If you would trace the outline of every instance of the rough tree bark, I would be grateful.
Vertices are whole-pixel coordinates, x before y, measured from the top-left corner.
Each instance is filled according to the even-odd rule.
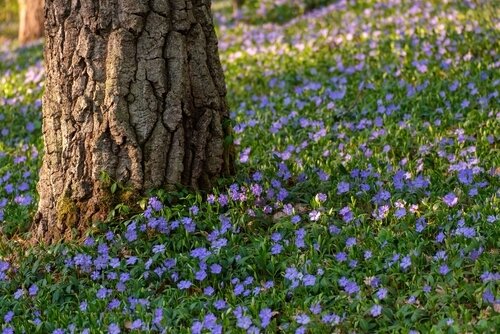
[[[113,200],[107,183],[101,180],[103,173],[113,180],[130,188],[118,200],[151,188],[170,187],[180,184],[196,189],[209,189],[219,176],[233,173],[233,149],[230,137],[231,128],[226,98],[226,90],[210,8],[210,0],[46,0],[45,15],[45,51],[46,81],[43,102],[43,131],[45,150],[38,186],[40,197],[38,210],[32,231],[34,240],[48,242],[71,238],[75,231],[81,231],[91,221],[105,218]]]
[[[44,32],[44,0],[18,0],[19,10],[19,31],[18,38],[20,43],[26,43],[37,39],[42,37]]]

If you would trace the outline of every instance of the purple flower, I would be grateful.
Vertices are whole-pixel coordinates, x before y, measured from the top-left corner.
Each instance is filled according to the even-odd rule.
[[[114,233],[111,231],[107,231],[105,235],[106,239],[106,240],[111,241],[114,239]]]
[[[368,250],[364,252],[364,259],[367,260],[371,258],[372,256],[372,252],[369,250]]]
[[[14,294],[14,299],[18,300],[19,299],[24,295],[24,290],[20,289],[18,289]]]
[[[99,299],[103,299],[107,297],[111,292],[112,291],[108,289],[103,287],[104,288],[101,288],[97,291],[96,296]]]
[[[441,250],[439,251],[437,251],[433,258],[436,261],[442,260],[446,260],[448,258],[446,252],[447,251]]]
[[[304,286],[314,286],[316,281],[316,277],[313,275],[308,274],[303,276],[303,282]]]
[[[265,289],[269,289],[273,287],[274,287],[274,282],[272,281],[268,281],[264,283],[264,287]]]
[[[304,228],[302,228],[295,231],[296,238],[295,239],[295,244],[297,247],[298,248],[304,248],[305,246],[304,237],[305,239],[306,232]]]
[[[35,296],[37,294],[38,290],[38,289],[37,285],[33,284],[32,284],[29,289],[28,292],[29,290],[29,295],[31,296]]]
[[[240,160],[239,158],[240,163],[247,163],[249,159],[249,155],[251,151],[251,148],[245,148],[240,154]]]
[[[254,278],[251,276],[249,276],[244,280],[243,284],[245,285],[249,285],[253,283]]]
[[[201,334],[203,327],[203,326],[202,322],[198,321],[195,321],[192,326],[191,329],[191,333],[194,334]]]
[[[347,193],[350,189],[350,184],[347,182],[341,181],[337,186],[337,194],[342,194]]]
[[[406,209],[403,207],[401,207],[396,210],[394,214],[397,219],[399,219],[403,218],[406,214]]]
[[[349,281],[348,282],[344,288],[344,291],[349,294],[351,295],[359,292],[360,290],[358,286],[355,282]]]
[[[346,240],[346,247],[351,248],[349,247],[355,246],[357,241],[355,237],[351,237]]]
[[[341,319],[338,315],[331,313],[333,314],[325,314],[322,318],[322,322],[326,324],[335,325],[340,323]]]
[[[310,221],[318,221],[321,215],[320,211],[314,210],[309,213],[309,217]]]
[[[380,305],[375,305],[371,307],[370,312],[370,313],[372,317],[376,317],[380,315],[382,311],[382,306]]]
[[[130,329],[133,330],[137,330],[141,328],[142,326],[142,321],[141,319],[138,319],[134,320],[130,326]]]
[[[151,197],[148,202],[149,205],[154,211],[159,212],[161,209],[162,211],[163,206],[160,200],[156,197]]]
[[[203,247],[201,247],[199,248],[193,249],[190,253],[191,257],[197,258],[200,260],[204,260],[209,257],[212,253],[210,251]]]
[[[228,204],[228,196],[227,196],[223,194],[221,194],[218,199],[219,204],[224,207],[225,206]]]
[[[492,305],[495,301],[495,298],[493,294],[490,289],[486,289],[483,294],[482,297],[484,301],[488,303],[492,303]]]
[[[317,196],[319,202],[322,203],[326,201],[327,199],[327,195],[323,193],[318,193]]]
[[[79,307],[80,311],[84,312],[86,311],[88,306],[87,301],[82,301],[84,302],[81,302]]]
[[[212,286],[208,286],[204,288],[204,295],[208,296],[212,296],[215,292],[215,290]]]
[[[222,310],[226,308],[227,308],[227,304],[224,300],[220,299],[214,302],[214,307],[218,310]]]
[[[244,291],[245,289],[243,285],[241,284],[237,284],[234,288],[234,292],[235,296],[241,295]]]
[[[298,278],[299,273],[297,269],[293,267],[291,267],[286,269],[284,277],[289,280],[294,280]]]
[[[444,264],[439,267],[439,273],[442,275],[447,275],[450,271],[449,267],[445,264]]]
[[[339,262],[343,262],[347,260],[347,254],[344,252],[338,252],[335,256],[336,260]]]
[[[314,303],[316,304],[311,305],[309,309],[310,309],[311,313],[312,313],[316,315],[321,313],[321,305],[318,303]]]
[[[490,282],[490,281],[494,282],[500,280],[500,273],[493,273],[486,271],[479,277],[482,279],[483,283]]]
[[[194,215],[197,215],[199,212],[199,207],[195,205],[194,205],[189,208],[189,212]]]
[[[137,240],[137,231],[135,229],[135,225],[134,228],[128,228],[126,233],[125,234],[125,238],[128,240],[126,241],[132,242],[136,240]]]
[[[383,205],[379,207],[378,207],[372,214],[375,219],[380,220],[381,220],[388,216],[387,215],[389,211],[389,206],[387,205]]]
[[[295,332],[295,334],[305,334],[307,330],[308,329],[304,326],[301,326],[297,328]]]
[[[207,196],[207,202],[212,205],[213,204],[215,203],[216,199],[215,195],[211,194]]]
[[[249,317],[241,315],[242,316],[237,317],[237,326],[238,328],[247,329],[252,325],[252,321]]]
[[[204,327],[208,329],[212,329],[217,326],[217,319],[215,315],[211,313],[209,313],[204,317],[203,322]]]
[[[205,270],[200,270],[196,272],[195,277],[196,280],[201,281],[205,280],[205,279],[207,276],[207,274]]]
[[[120,305],[120,301],[118,299],[114,299],[108,304],[108,308],[111,310],[118,308]]]
[[[159,253],[163,253],[165,250],[165,245],[161,244],[159,245],[154,245],[152,249],[153,253],[155,254]]]
[[[458,178],[461,184],[468,185],[472,184],[474,175],[473,172],[473,170],[471,169],[465,168],[467,169],[463,169],[459,170],[458,174]]]
[[[347,223],[353,220],[354,219],[354,215],[350,208],[346,206],[347,207],[342,208],[339,212],[339,213],[342,217],[342,220]]]
[[[262,328],[266,328],[270,323],[272,316],[273,316],[272,311],[272,310],[268,308],[263,308],[259,313],[259,317],[261,322],[261,326]]]
[[[22,194],[24,195],[19,195],[15,197],[14,201],[18,204],[22,206],[26,206],[30,204],[31,204],[32,199],[30,195],[26,195]]]
[[[453,193],[449,193],[443,197],[443,202],[450,207],[451,207],[455,206],[458,202],[458,197]]]
[[[417,219],[416,224],[416,231],[419,233],[423,231],[427,225],[427,223],[424,217],[421,217]]]
[[[401,269],[405,270],[408,269],[411,265],[411,260],[410,256],[406,256],[401,260],[400,265]]]
[[[310,321],[310,319],[308,315],[302,313],[296,316],[295,319],[299,324],[304,325],[308,324]]]
[[[446,236],[445,235],[443,232],[440,232],[436,237],[436,242],[440,243],[443,242]]]
[[[378,299],[382,300],[386,298],[387,296],[387,289],[385,288],[381,288],[377,291],[376,295]]]
[[[108,334],[117,334],[121,333],[120,327],[117,324],[113,323],[108,326]]]
[[[252,177],[253,181],[258,182],[262,180],[263,176],[264,175],[260,172],[258,171],[256,172],[252,175]]]
[[[189,289],[192,285],[192,283],[188,280],[181,280],[177,285],[178,288],[182,290]]]
[[[216,274],[220,274],[222,270],[222,266],[218,264],[212,264],[210,267],[211,273]]]
[[[9,311],[5,314],[4,319],[5,323],[10,323],[12,320],[14,316],[14,312],[13,311]]]
[[[283,246],[277,243],[273,244],[273,245],[271,249],[271,253],[272,255],[276,255],[281,253],[283,249]]]
[[[283,207],[283,211],[286,215],[291,216],[293,214],[294,210],[293,205],[289,204],[285,204]]]

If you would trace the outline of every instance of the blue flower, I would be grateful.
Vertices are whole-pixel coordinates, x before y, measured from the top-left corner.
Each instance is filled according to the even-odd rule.
[[[218,264],[212,264],[210,267],[210,269],[211,273],[216,274],[220,274],[222,270],[222,266]]]
[[[161,244],[159,245],[154,245],[152,249],[153,253],[157,254],[158,253],[163,253],[165,250],[165,245]]]
[[[189,288],[193,285],[192,284],[189,280],[181,280],[177,285],[178,288],[182,290],[184,290]]]
[[[338,195],[346,193],[350,190],[350,184],[347,182],[343,182],[342,180],[337,186],[337,193]]]
[[[443,197],[443,202],[450,207],[451,207],[455,206],[458,202],[458,198],[453,192],[449,193]]]
[[[410,256],[404,256],[400,263],[400,267],[404,270],[408,269],[411,265],[411,260]]]
[[[309,323],[310,321],[310,317],[307,315],[303,313],[298,315],[295,318],[298,324],[305,325]]]
[[[381,288],[377,291],[376,295],[378,299],[382,300],[386,298],[387,296],[387,292],[388,292],[386,288]]]
[[[220,299],[214,302],[214,307],[218,310],[222,310],[226,308],[227,308],[227,304],[224,300]]]
[[[444,264],[439,267],[439,273],[442,275],[447,275],[450,271],[449,267],[445,264]]]
[[[370,310],[370,315],[371,313],[372,317],[376,317],[380,315],[382,311],[382,306],[380,305],[374,305]]]
[[[261,326],[262,328],[266,328],[270,323],[272,316],[273,316],[272,311],[270,308],[264,308],[259,312],[259,316],[261,321]]]
[[[5,323],[10,323],[12,320],[14,316],[14,312],[13,311],[9,311],[4,315],[4,319]]]
[[[117,324],[113,323],[108,326],[108,334],[117,334],[121,333],[120,327]]]
[[[137,319],[135,320],[134,320],[130,326],[130,330],[137,330],[141,328],[142,326],[142,321],[141,319]]]
[[[304,286],[314,286],[316,282],[316,277],[314,275],[306,274],[303,278],[303,282]]]

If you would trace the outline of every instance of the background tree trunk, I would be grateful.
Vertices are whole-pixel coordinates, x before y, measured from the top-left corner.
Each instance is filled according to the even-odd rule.
[[[233,15],[233,19],[240,19],[242,15],[242,7],[244,3],[244,0],[230,0],[232,1]]]
[[[19,8],[19,31],[18,38],[20,43],[24,43],[35,40],[39,38],[43,37],[44,29],[44,0],[18,0]]]
[[[45,42],[46,84],[43,106],[43,130],[45,150],[38,188],[40,196],[38,211],[33,229],[33,235],[36,240],[49,242],[72,237],[72,231],[83,230],[86,223],[105,217],[112,204],[109,186],[101,177],[103,173],[113,180],[129,187],[131,191],[122,193],[118,201],[144,190],[181,184],[196,189],[210,189],[219,176],[233,173],[233,152],[230,136],[231,128],[226,98],[226,90],[210,8],[210,0],[120,0],[92,1],[46,0]]]

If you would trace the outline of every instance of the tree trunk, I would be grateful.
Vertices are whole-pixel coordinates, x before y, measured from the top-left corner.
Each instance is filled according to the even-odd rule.
[[[233,19],[237,20],[241,18],[242,14],[241,7],[243,6],[244,2],[244,0],[232,0],[233,14]]]
[[[35,240],[53,242],[63,238],[68,239],[84,229],[91,221],[104,218],[111,206],[133,195],[149,189],[182,185],[195,189],[210,189],[218,177],[232,173],[234,157],[224,77],[218,54],[218,43],[212,20],[209,0],[117,0],[95,1],[46,0],[45,49],[46,75],[45,94],[43,100],[43,130],[45,150],[38,186],[40,197],[38,210],[32,232]],[[103,181],[102,174],[129,189],[111,197],[108,182]]]
[[[19,34],[18,36],[19,42],[23,44],[37,39],[43,37],[44,27],[44,0],[18,0],[19,8]]]

